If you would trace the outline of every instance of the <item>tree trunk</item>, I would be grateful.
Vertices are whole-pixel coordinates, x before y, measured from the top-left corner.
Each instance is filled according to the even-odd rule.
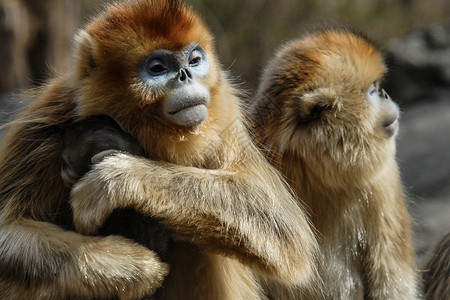
[[[0,57],[0,65],[3,69],[0,73],[0,93],[15,92],[42,83],[56,70],[60,70],[64,68],[67,59],[72,37],[79,24],[81,12],[81,1],[65,0],[0,0]]]

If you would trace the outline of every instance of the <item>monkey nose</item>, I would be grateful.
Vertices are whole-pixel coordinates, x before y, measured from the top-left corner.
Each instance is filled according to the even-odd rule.
[[[188,71],[190,70],[185,69],[181,69],[179,72],[178,76],[178,80],[181,82],[183,82],[188,81],[192,79],[192,76],[190,72]]]
[[[380,96],[381,97],[387,100],[388,99],[390,99],[390,97],[387,92],[383,89],[382,88],[379,94]]]

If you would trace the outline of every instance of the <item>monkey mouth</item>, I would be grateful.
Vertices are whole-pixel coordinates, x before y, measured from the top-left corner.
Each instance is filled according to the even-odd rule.
[[[189,109],[195,109],[196,107],[203,106],[206,108],[207,102],[205,99],[200,99],[202,98],[191,101],[182,103],[179,107],[175,108],[168,112],[168,114],[173,115],[174,115],[184,110]]]
[[[199,98],[201,99],[185,102],[175,108],[175,107],[168,111],[166,117],[172,122],[178,125],[186,127],[194,127],[198,125],[204,121],[208,115],[207,104],[208,100]]]
[[[394,117],[386,119],[383,125],[383,127],[385,131],[388,135],[390,137],[394,135],[397,131],[399,126],[398,118],[399,117],[395,116]]]

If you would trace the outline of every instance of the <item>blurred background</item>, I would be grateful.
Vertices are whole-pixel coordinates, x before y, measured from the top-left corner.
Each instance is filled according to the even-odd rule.
[[[409,207],[414,219],[416,247],[419,263],[430,246],[445,232],[450,229],[450,2],[446,0],[321,0],[229,0],[225,1],[203,0],[185,0],[203,16],[216,38],[217,48],[223,67],[229,71],[239,85],[250,97],[256,88],[263,66],[281,44],[319,26],[328,25],[346,25],[365,33],[384,50],[390,71],[383,86],[399,104],[403,112],[398,143],[398,157],[405,185],[410,197]],[[74,33],[95,15],[107,1],[91,0],[0,0],[0,124],[10,120],[24,104],[18,95],[25,90],[43,83],[50,77],[63,72],[68,67]]]

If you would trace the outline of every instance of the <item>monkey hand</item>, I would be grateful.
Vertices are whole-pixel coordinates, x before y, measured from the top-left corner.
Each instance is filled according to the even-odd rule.
[[[132,193],[139,197],[140,186],[132,187],[126,186],[130,184],[129,176],[134,173],[128,170],[136,170],[132,155],[121,152],[114,152],[104,151],[93,157],[93,162],[96,163],[89,172],[84,175],[74,186],[71,193],[71,203],[74,215],[74,223],[77,231],[84,234],[95,234],[111,214],[114,209],[124,207],[133,207],[133,204],[127,202],[128,197],[121,197],[117,195],[117,191],[122,190],[126,193]]]
[[[93,157],[94,166],[91,171],[85,174],[74,186],[72,190],[71,201],[74,214],[74,223],[77,231],[86,235],[95,234],[116,208],[131,206],[121,200],[125,198],[110,192],[123,183],[121,178],[131,166],[127,161],[131,161],[135,159],[132,155],[121,152],[111,151],[103,151]],[[151,295],[160,287],[169,269],[168,265],[160,261],[156,253],[128,239],[118,236],[108,236],[103,239],[107,245],[96,250],[104,251],[104,255],[111,258],[111,266],[117,271],[115,276],[126,276],[126,280],[119,278],[114,278],[118,283],[125,282],[127,286],[118,291],[120,299],[131,299],[140,298],[144,295]],[[95,270],[87,270],[88,274],[95,274]],[[115,277],[111,275],[107,277]]]
[[[145,296],[152,295],[162,284],[169,271],[169,266],[160,260],[156,253],[128,239],[118,236],[109,236],[105,237],[89,237],[90,242],[85,243],[79,253],[83,253],[77,258],[80,263],[80,275],[88,286],[101,287],[105,290],[117,295],[119,299],[139,299]]]

